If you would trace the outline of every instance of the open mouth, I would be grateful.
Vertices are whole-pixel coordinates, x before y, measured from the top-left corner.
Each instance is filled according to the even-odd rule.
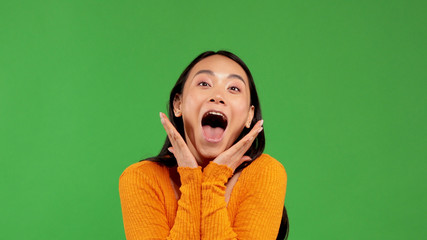
[[[203,115],[202,120],[202,124],[203,134],[206,140],[210,142],[219,142],[223,139],[224,132],[227,127],[227,123],[228,123],[226,115],[220,112],[216,111],[208,111]]]

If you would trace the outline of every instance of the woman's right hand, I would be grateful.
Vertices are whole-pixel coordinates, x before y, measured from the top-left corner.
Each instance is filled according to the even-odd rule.
[[[164,113],[160,112],[160,116],[161,122],[165,130],[172,145],[173,146],[167,149],[174,155],[177,161],[179,167],[184,167],[197,168],[198,166],[197,162],[188,147],[186,143],[180,134],[169,120]]]

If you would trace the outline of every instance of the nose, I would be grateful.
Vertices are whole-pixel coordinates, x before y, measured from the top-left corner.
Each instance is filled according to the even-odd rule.
[[[212,98],[210,98],[209,102],[211,102],[225,105],[225,102],[223,98],[219,95],[217,95],[213,96]]]

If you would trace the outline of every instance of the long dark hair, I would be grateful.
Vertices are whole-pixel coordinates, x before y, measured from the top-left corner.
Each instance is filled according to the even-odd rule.
[[[243,130],[235,142],[237,142],[246,135],[257,122],[262,119],[260,103],[252,75],[249,69],[243,61],[237,56],[230,52],[221,50],[216,52],[212,51],[207,51],[202,53],[198,56],[187,66],[178,79],[171,91],[167,107],[170,120],[180,134],[185,138],[183,122],[182,117],[175,117],[173,109],[173,103],[177,94],[182,95],[182,93],[190,71],[200,61],[210,56],[217,55],[225,56],[239,64],[245,72],[248,78],[250,93],[250,105],[254,106],[254,116],[251,123],[250,128],[244,128]],[[158,155],[153,157],[141,160],[141,161],[148,160],[160,163],[168,167],[173,167],[177,165],[177,162],[173,154],[168,151],[168,148],[172,146],[167,136],[164,143],[164,144]],[[260,156],[263,152],[265,147],[265,138],[264,131],[261,131],[257,136],[253,143],[246,153],[245,155],[250,157],[254,160]],[[284,231],[285,235],[281,237],[287,238],[287,234],[289,230],[288,218],[285,207],[284,209],[281,226],[279,233],[278,239],[284,239],[280,237],[280,233]],[[235,171],[237,172],[243,169],[251,163],[252,161],[248,161],[241,164]]]

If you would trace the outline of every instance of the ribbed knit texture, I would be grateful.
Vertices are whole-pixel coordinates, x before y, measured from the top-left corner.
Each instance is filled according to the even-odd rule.
[[[159,164],[149,161],[138,162],[128,167],[120,176],[119,187],[125,231],[128,240],[139,239],[221,239],[276,239],[282,215],[286,190],[287,176],[284,167],[276,160],[267,154],[263,154],[251,164],[243,170],[233,189],[228,205],[225,201],[225,185],[232,174],[232,169],[212,162],[202,171],[201,167],[195,168],[187,168],[177,167],[181,180],[181,198],[177,201],[171,183],[168,168]]]

